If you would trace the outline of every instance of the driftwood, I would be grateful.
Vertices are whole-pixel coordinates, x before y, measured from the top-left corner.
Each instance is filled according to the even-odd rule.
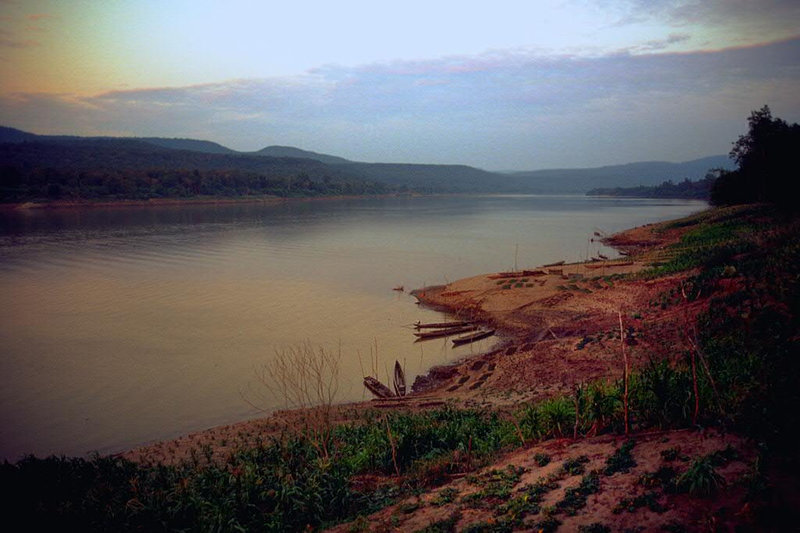
[[[366,376],[363,381],[364,386],[378,398],[382,399],[387,398],[393,397],[396,395],[388,387],[376,379],[370,376]]]

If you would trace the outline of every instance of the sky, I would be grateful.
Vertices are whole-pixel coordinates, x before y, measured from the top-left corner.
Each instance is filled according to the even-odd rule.
[[[0,124],[40,134],[188,137],[211,140],[237,150],[252,151],[270,145],[287,145],[361,161],[465,164],[491,170],[589,167],[646,160],[682,161],[729,152],[732,142],[745,131],[749,112],[768,104],[774,115],[790,122],[800,122],[800,3],[796,0],[492,0],[317,1],[177,0],[0,0]]]

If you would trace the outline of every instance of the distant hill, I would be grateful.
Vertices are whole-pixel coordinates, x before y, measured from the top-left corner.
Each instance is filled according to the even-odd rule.
[[[120,141],[124,140],[137,141],[175,150],[186,150],[206,153],[233,154],[238,152],[210,141],[181,138],[139,137],[112,137],[102,136],[88,137],[57,135],[38,135],[7,127],[0,126],[0,143],[45,142],[61,143],[66,142],[70,143],[84,141]]]
[[[552,169],[505,173],[491,172],[464,165],[447,165],[358,162],[288,146],[269,146],[256,152],[237,152],[214,142],[192,139],[151,137],[129,138],[60,136],[36,135],[13,128],[0,127],[0,165],[25,173],[42,172],[44,168],[86,172],[104,170],[112,173],[124,171],[136,173],[166,171],[191,171],[223,173],[230,176],[260,176],[274,185],[255,187],[251,190],[279,190],[276,180],[288,183],[302,175],[313,181],[327,180],[327,184],[305,192],[316,194],[323,190],[354,194],[356,190],[411,190],[421,192],[488,193],[581,193],[600,188],[655,186],[667,181],[699,180],[712,168],[733,168],[732,162],[725,155],[713,156],[682,163],[644,162],[580,169]],[[346,190],[331,186],[334,182],[350,184]],[[240,185],[229,190],[248,189]],[[56,148],[65,145],[71,146],[69,150]],[[226,188],[218,184],[215,189]]]
[[[233,150],[214,142],[209,141],[181,138],[170,138],[147,137],[143,138],[132,138],[132,139],[175,150],[185,150],[205,153],[228,154],[234,154],[239,153]]]
[[[35,140],[40,136],[13,128],[0,126],[0,143],[17,143]]]
[[[339,166],[342,169],[368,180],[381,182],[391,186],[399,187],[403,186],[422,192],[511,192],[513,188],[506,187],[506,178],[502,175],[463,165],[440,165],[385,163],[352,163]]]
[[[734,169],[733,162],[725,155],[717,155],[681,163],[659,162],[642,162],[582,169],[554,169],[510,173],[508,177],[518,184],[532,191],[544,193],[557,192],[583,193],[595,188],[654,186],[669,180],[680,181],[685,179],[696,180],[703,179],[708,171],[713,168]]]
[[[174,198],[205,196],[261,196],[268,195],[285,197],[306,196],[377,194],[392,192],[391,188],[382,183],[370,182],[340,169],[311,159],[270,157],[253,155],[213,153],[166,148],[143,140],[123,139],[68,139],[44,140],[38,138],[32,141],[0,143],[0,201],[11,202],[47,200],[129,199]]]
[[[302,158],[316,160],[328,164],[347,164],[352,162],[340,157],[313,152],[289,146],[268,146],[254,153],[254,154],[275,157],[283,157]]]

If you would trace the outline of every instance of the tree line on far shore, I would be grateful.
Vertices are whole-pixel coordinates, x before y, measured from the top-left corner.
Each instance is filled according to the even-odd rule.
[[[714,183],[721,171],[713,170],[708,173],[704,179],[695,182],[687,178],[675,184],[672,180],[664,181],[660,185],[652,186],[623,187],[607,188],[598,188],[590,190],[585,194],[592,196],[634,197],[645,198],[670,198],[689,199],[708,200]]]
[[[269,196],[283,197],[384,194],[398,189],[310,159],[202,153],[183,150],[174,150],[129,140],[87,140],[68,142],[37,141],[18,143],[0,143],[0,202],[114,200],[163,198]]]
[[[793,196],[794,186],[791,175],[800,150],[800,124],[790,124],[779,118],[773,118],[770,108],[766,105],[752,113],[748,119],[748,132],[734,142],[729,157],[738,164],[735,170],[711,169],[704,179],[697,181],[685,180],[676,184],[670,180],[656,186],[647,186],[592,189],[587,195],[626,197],[704,199],[717,206],[757,203],[775,204],[783,208],[797,209]]]

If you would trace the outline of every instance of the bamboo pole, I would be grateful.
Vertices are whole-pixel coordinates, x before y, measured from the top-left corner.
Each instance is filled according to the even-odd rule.
[[[624,383],[623,405],[624,415],[625,435],[629,436],[629,422],[628,399],[628,382],[629,368],[627,354],[625,348],[625,336],[622,318],[621,309],[618,313],[620,331],[621,347],[623,359],[624,369],[623,375]]]

